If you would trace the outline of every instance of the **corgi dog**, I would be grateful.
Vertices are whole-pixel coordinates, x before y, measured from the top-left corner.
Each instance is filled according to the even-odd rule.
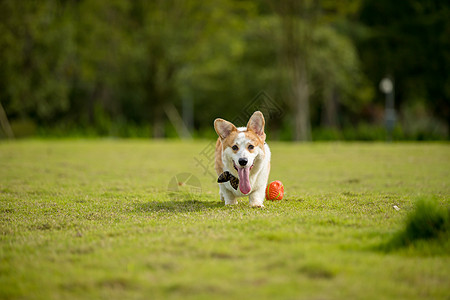
[[[263,114],[259,111],[255,111],[249,120],[246,127],[237,127],[230,122],[219,118],[214,121],[214,128],[219,137],[216,144],[215,155],[215,169],[218,177],[220,199],[226,203],[224,205],[237,204],[237,198],[247,196],[249,197],[249,204],[253,207],[264,207],[265,191],[269,175],[271,154],[269,147],[265,141],[266,137],[264,130],[265,122]]]

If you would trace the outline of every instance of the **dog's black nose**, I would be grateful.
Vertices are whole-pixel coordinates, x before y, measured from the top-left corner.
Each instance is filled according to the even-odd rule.
[[[246,158],[239,158],[239,159],[238,161],[241,166],[244,166],[248,163],[248,159]]]

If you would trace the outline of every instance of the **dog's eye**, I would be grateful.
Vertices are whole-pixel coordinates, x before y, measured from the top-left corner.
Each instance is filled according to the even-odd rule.
[[[248,147],[249,150],[253,150],[254,148],[254,146],[250,144]]]
[[[232,145],[232,150],[235,151],[236,151],[240,148],[236,145],[234,145],[233,147]]]

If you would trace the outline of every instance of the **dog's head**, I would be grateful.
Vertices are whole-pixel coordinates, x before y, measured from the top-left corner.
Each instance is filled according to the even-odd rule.
[[[251,190],[249,178],[252,168],[262,160],[265,154],[264,147],[266,137],[264,130],[265,121],[263,115],[260,111],[256,111],[251,117],[246,127],[237,127],[230,122],[222,119],[216,119],[214,123],[215,129],[221,140],[223,149],[223,161],[227,169],[237,174],[239,178],[239,189],[244,194],[248,194]]]

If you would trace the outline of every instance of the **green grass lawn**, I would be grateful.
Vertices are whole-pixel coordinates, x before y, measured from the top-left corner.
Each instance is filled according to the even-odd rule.
[[[416,199],[430,196],[444,211],[450,206],[450,144],[319,143],[305,144],[270,143],[272,151],[272,169],[270,180],[281,180],[285,187],[285,198],[278,202],[265,202],[265,209],[251,209],[244,197],[238,205],[225,207],[219,202],[218,187],[213,178],[197,165],[195,158],[200,159],[213,171],[211,154],[202,155],[209,142],[197,142],[126,140],[88,140],[50,141],[27,140],[0,143],[0,299],[11,299],[315,299],[450,299],[450,244],[448,238],[416,241],[408,246],[386,251],[383,247],[404,225],[405,218],[414,208]],[[188,172],[201,181],[201,192],[189,190],[187,186],[180,186],[180,192],[168,192],[168,186],[175,175]]]

